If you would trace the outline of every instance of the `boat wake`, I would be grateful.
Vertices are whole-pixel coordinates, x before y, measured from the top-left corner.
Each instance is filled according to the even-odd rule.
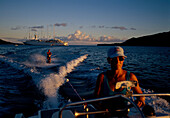
[[[27,68],[25,64],[23,62],[23,64],[13,60],[14,59],[9,58],[5,56],[0,56],[0,61],[4,62],[5,64],[9,65],[14,68],[14,69],[19,70],[25,73],[25,74],[29,74],[30,76],[34,71],[36,74],[36,71],[31,68]]]
[[[65,101],[63,101],[61,97],[58,93],[58,89],[64,84],[66,79],[65,78],[69,73],[73,71],[78,64],[82,62],[86,59],[88,55],[84,55],[76,59],[70,61],[65,64],[65,66],[57,67],[57,68],[55,67],[58,66],[59,60],[58,62],[57,58],[53,58],[52,63],[50,64],[46,63],[46,57],[40,54],[32,54],[34,55],[30,55],[28,58],[24,58],[27,60],[23,62],[19,61],[17,61],[14,56],[12,57],[4,55],[0,55],[0,62],[17,70],[27,75],[27,74],[31,76],[34,82],[34,84],[40,88],[40,90],[43,90],[43,94],[48,97],[46,99],[43,103],[43,109],[57,108],[61,106]],[[164,99],[160,97],[150,96],[152,97],[146,97],[146,103],[152,106],[154,109],[157,115],[165,114],[169,114],[169,102],[168,102]],[[80,82],[80,83],[83,81],[78,81],[72,80],[73,84],[79,85],[79,89],[82,84],[77,83]],[[153,93],[155,92],[147,89],[143,89],[144,93]],[[50,69],[48,68],[54,67],[56,68],[54,68]],[[59,64],[59,65],[63,65],[61,64]],[[85,90],[85,88],[82,89]],[[61,103],[60,101],[61,99]]]
[[[44,106],[45,109],[52,108],[57,108],[59,105],[58,100],[57,100],[59,96],[58,94],[58,90],[60,86],[64,84],[65,80],[65,76],[66,77],[68,73],[72,72],[77,65],[78,67],[78,64],[82,62],[86,59],[88,55],[86,55],[88,54],[84,55],[67,63],[65,66],[61,66],[59,69],[59,72],[57,74],[53,73],[49,74],[46,78],[41,80],[40,85],[43,90],[45,95],[47,96],[47,100],[45,101],[43,106]]]
[[[169,114],[170,116],[169,110],[170,106],[169,108],[169,102],[166,100],[160,97],[156,96],[152,96],[144,98],[147,100],[145,100],[146,104],[147,104],[153,107],[156,113],[156,115],[167,114]],[[147,89],[143,89],[144,93],[148,94],[149,92],[149,94],[154,93],[153,89],[152,91]]]

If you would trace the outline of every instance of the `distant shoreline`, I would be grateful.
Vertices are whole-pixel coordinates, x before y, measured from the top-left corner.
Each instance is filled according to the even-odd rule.
[[[122,43],[118,43],[106,44],[97,44],[97,46],[155,46],[160,47],[158,46],[163,47],[170,47],[170,42],[169,44],[170,36],[170,31],[168,32],[158,33],[156,34],[144,36],[136,38],[134,37],[129,39]],[[16,43],[5,41],[1,39],[0,40],[0,45],[6,44],[13,45],[24,45],[21,43]]]
[[[129,39],[122,43],[106,44],[97,44],[97,46],[155,46],[166,47],[170,47],[170,42],[169,44],[170,36],[170,30],[169,32],[165,32],[151,35],[144,36],[136,38],[132,37],[134,38]]]
[[[1,39],[0,40],[0,45],[4,45],[2,44],[6,45],[4,44],[15,45],[24,45],[20,43],[16,43],[5,41]]]

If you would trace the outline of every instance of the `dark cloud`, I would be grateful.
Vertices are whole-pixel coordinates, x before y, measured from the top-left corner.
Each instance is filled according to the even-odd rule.
[[[101,26],[98,27],[100,28],[104,28],[106,26],[103,25]]]
[[[125,30],[137,30],[135,28],[131,28],[129,29],[123,26],[115,26],[111,27],[102,25],[98,26],[93,25],[89,27],[93,28],[97,28],[95,27],[102,28],[107,28],[112,29]]]
[[[136,30],[136,28],[130,28],[130,30]]]
[[[84,27],[82,26],[78,27],[81,29]]]
[[[62,23],[61,26],[65,26],[64,27],[68,25],[66,23]]]
[[[57,23],[53,25],[56,26],[63,26],[64,27],[68,25],[65,23]]]
[[[34,26],[29,28],[36,29],[43,29],[45,27],[43,26]]]
[[[45,27],[42,25],[40,26],[33,26],[28,28],[32,30],[30,31],[38,31],[38,29],[43,29]]]
[[[129,30],[125,27],[122,26],[118,27],[120,26],[115,26],[110,28],[115,29],[125,30]]]
[[[17,30],[28,29],[28,28],[32,30],[30,31],[35,31],[37,29],[43,29],[45,27],[42,25],[40,26],[34,26],[30,27],[24,26],[19,26],[11,28],[11,30]]]

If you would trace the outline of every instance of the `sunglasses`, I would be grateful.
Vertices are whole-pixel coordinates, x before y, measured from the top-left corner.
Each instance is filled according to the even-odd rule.
[[[123,61],[124,59],[124,57],[123,56],[119,56],[118,59],[119,57],[119,61]],[[115,58],[110,58],[112,62],[113,61],[117,61],[117,57],[114,57]]]

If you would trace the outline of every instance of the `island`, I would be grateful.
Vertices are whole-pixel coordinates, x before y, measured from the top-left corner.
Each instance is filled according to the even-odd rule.
[[[10,42],[0,39],[0,45],[4,44],[13,45],[24,45],[20,43],[16,43]]]
[[[122,43],[106,44],[97,44],[97,46],[159,46],[166,47],[170,47],[170,42],[169,44],[170,40],[170,31],[168,32],[158,33],[156,34],[144,36],[136,38],[134,37],[129,39]]]

